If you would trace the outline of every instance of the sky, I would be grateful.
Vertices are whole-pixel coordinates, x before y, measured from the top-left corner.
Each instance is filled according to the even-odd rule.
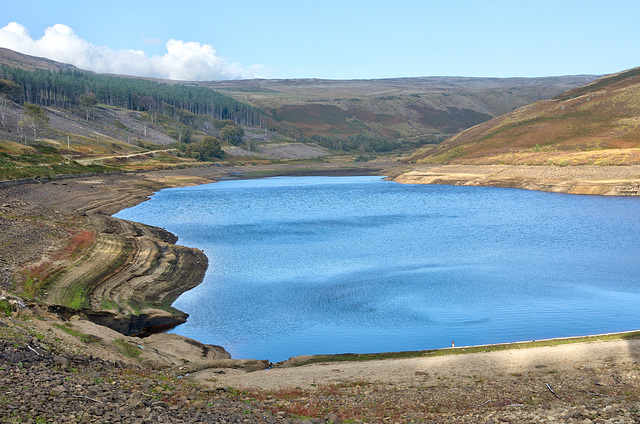
[[[101,72],[196,81],[259,78],[366,79],[427,76],[526,77],[613,73],[640,66],[640,0],[483,0],[401,0],[389,1],[321,0],[244,0],[240,1],[198,0],[131,0],[125,1],[24,0],[7,2],[0,8],[0,46],[33,55],[73,64],[83,69]]]

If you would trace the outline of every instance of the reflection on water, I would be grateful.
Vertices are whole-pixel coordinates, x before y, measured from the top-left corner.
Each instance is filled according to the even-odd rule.
[[[448,186],[401,185],[375,177],[280,177],[267,179],[226,181],[202,186],[163,190],[146,202],[115,216],[166,228],[180,237],[179,243],[203,249],[211,261],[204,283],[178,298],[174,306],[191,314],[187,323],[173,330],[179,334],[224,347],[235,357],[280,360],[303,354],[414,350],[463,345],[504,342],[640,329],[640,198],[561,195],[510,189]]]

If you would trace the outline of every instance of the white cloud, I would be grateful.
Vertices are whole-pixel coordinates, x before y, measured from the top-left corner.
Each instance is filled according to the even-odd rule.
[[[171,39],[166,44],[167,51],[164,55],[148,57],[142,50],[123,50],[117,51],[107,47],[96,46],[81,38],[68,25],[58,24],[46,29],[44,35],[39,39],[33,39],[25,26],[12,22],[0,29],[0,46],[29,55],[44,57],[61,62],[72,64],[82,69],[103,73],[109,73],[197,81],[263,77],[267,70],[259,64],[246,67],[225,61],[211,45]]]

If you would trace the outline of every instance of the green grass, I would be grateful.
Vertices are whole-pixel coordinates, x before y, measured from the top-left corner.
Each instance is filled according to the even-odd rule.
[[[69,307],[73,309],[79,310],[80,309],[87,303],[86,301],[86,297],[83,292],[84,291],[77,291],[73,293],[73,297],[69,303]]]
[[[87,344],[92,342],[95,341],[95,337],[87,334],[81,333],[68,327],[64,325],[54,323],[53,325],[58,328],[73,336],[77,338],[82,342]]]
[[[310,357],[308,360],[298,362],[293,366],[300,366],[315,363],[338,362],[351,362],[390,359],[400,359],[424,357],[430,357],[500,351],[529,348],[556,346],[568,344],[598,341],[621,340],[635,339],[640,338],[640,331],[620,333],[568,338],[551,339],[545,340],[488,345],[415,351],[393,352],[366,354],[358,354],[318,355]]]
[[[99,165],[91,165],[85,166],[75,162],[59,163],[53,163],[45,157],[34,155],[23,155],[14,158],[0,157],[0,180],[12,180],[34,178],[49,178],[53,179],[59,175],[81,174],[92,173],[101,173],[113,171],[117,171],[118,168]]]
[[[13,308],[10,303],[6,300],[0,300],[0,314],[4,314],[6,317],[10,317],[13,310]]]
[[[140,356],[141,352],[140,348],[129,343],[121,339],[117,339],[112,342],[119,352],[128,357],[133,358],[137,358]]]

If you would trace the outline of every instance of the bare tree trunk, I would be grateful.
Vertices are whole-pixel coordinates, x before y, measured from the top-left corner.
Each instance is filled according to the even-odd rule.
[[[0,122],[2,126],[3,129],[6,129],[6,116],[5,112],[7,101],[6,99],[2,98],[0,98]]]

